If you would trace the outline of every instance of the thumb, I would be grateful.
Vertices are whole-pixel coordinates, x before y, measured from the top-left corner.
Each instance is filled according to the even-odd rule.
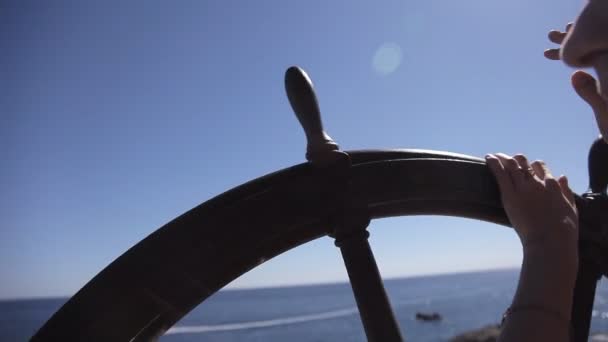
[[[594,111],[595,112],[599,110],[605,109],[606,104],[605,103],[599,92],[598,85],[596,79],[591,75],[583,71],[578,70],[574,73],[571,78],[572,85],[575,90],[580,97],[591,106]]]
[[[593,76],[583,71],[577,71],[572,75],[571,80],[573,87],[577,93],[584,101],[590,105],[595,115],[599,130],[606,141],[608,142],[608,102],[600,95],[597,82]]]

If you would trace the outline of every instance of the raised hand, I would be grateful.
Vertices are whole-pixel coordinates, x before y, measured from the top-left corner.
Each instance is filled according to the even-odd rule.
[[[578,19],[576,25],[569,23],[564,31],[553,30],[549,32],[548,38],[552,42],[559,45],[559,48],[545,49],[544,56],[552,60],[561,60],[570,65],[588,67],[593,67],[600,78],[599,82],[590,74],[580,70],[574,73],[571,78],[572,86],[580,97],[592,107],[600,132],[608,144],[608,16],[608,12],[593,16],[587,15],[592,8],[589,4]],[[597,18],[605,16],[605,22]],[[603,26],[606,32],[601,33]],[[605,50],[601,48],[605,45]]]

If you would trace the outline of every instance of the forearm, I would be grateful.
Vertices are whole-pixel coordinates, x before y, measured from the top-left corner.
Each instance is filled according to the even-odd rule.
[[[524,250],[524,255],[518,288],[511,307],[513,311],[507,315],[499,341],[505,342],[512,341],[569,341],[570,318],[572,305],[572,294],[576,278],[577,266],[577,260],[576,249],[564,248],[555,250],[542,249]]]

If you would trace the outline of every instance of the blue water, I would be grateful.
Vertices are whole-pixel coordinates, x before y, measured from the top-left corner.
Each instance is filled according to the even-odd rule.
[[[199,306],[179,322],[160,339],[164,342],[216,341],[220,342],[237,341],[366,341],[349,284],[337,284],[244,290],[233,290],[221,291]],[[385,280],[385,285],[404,336],[411,341],[445,341],[460,332],[499,322],[502,314],[511,301],[517,282],[518,271],[514,270],[495,271]],[[65,299],[57,299],[6,301],[0,303],[0,341],[26,341],[65,301]],[[608,332],[608,285],[602,280],[597,292],[591,332]],[[437,312],[442,314],[443,320],[439,322],[419,322],[414,319],[416,311]]]

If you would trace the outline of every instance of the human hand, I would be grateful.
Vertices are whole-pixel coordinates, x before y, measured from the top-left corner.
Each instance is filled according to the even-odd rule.
[[[599,78],[599,82],[591,75],[580,70],[574,73],[571,78],[572,85],[579,96],[590,105],[595,115],[598,126],[604,139],[608,144],[608,9],[607,2],[603,0],[604,9],[598,7],[597,1],[590,1],[582,12],[575,25],[568,23],[565,32],[554,30],[549,32],[549,40],[554,43],[559,44],[561,48],[553,48],[545,51],[545,57],[554,60],[563,59],[565,63],[573,66],[594,67]]]
[[[487,164],[494,175],[499,186],[503,205],[509,219],[520,239],[525,251],[536,250],[541,250],[543,254],[553,251],[563,256],[571,258],[577,258],[578,234],[578,215],[573,194],[568,185],[567,177],[562,176],[557,179],[553,177],[548,168],[542,161],[535,161],[530,164],[522,154],[511,157],[501,153],[494,155],[490,154],[486,156]]]

